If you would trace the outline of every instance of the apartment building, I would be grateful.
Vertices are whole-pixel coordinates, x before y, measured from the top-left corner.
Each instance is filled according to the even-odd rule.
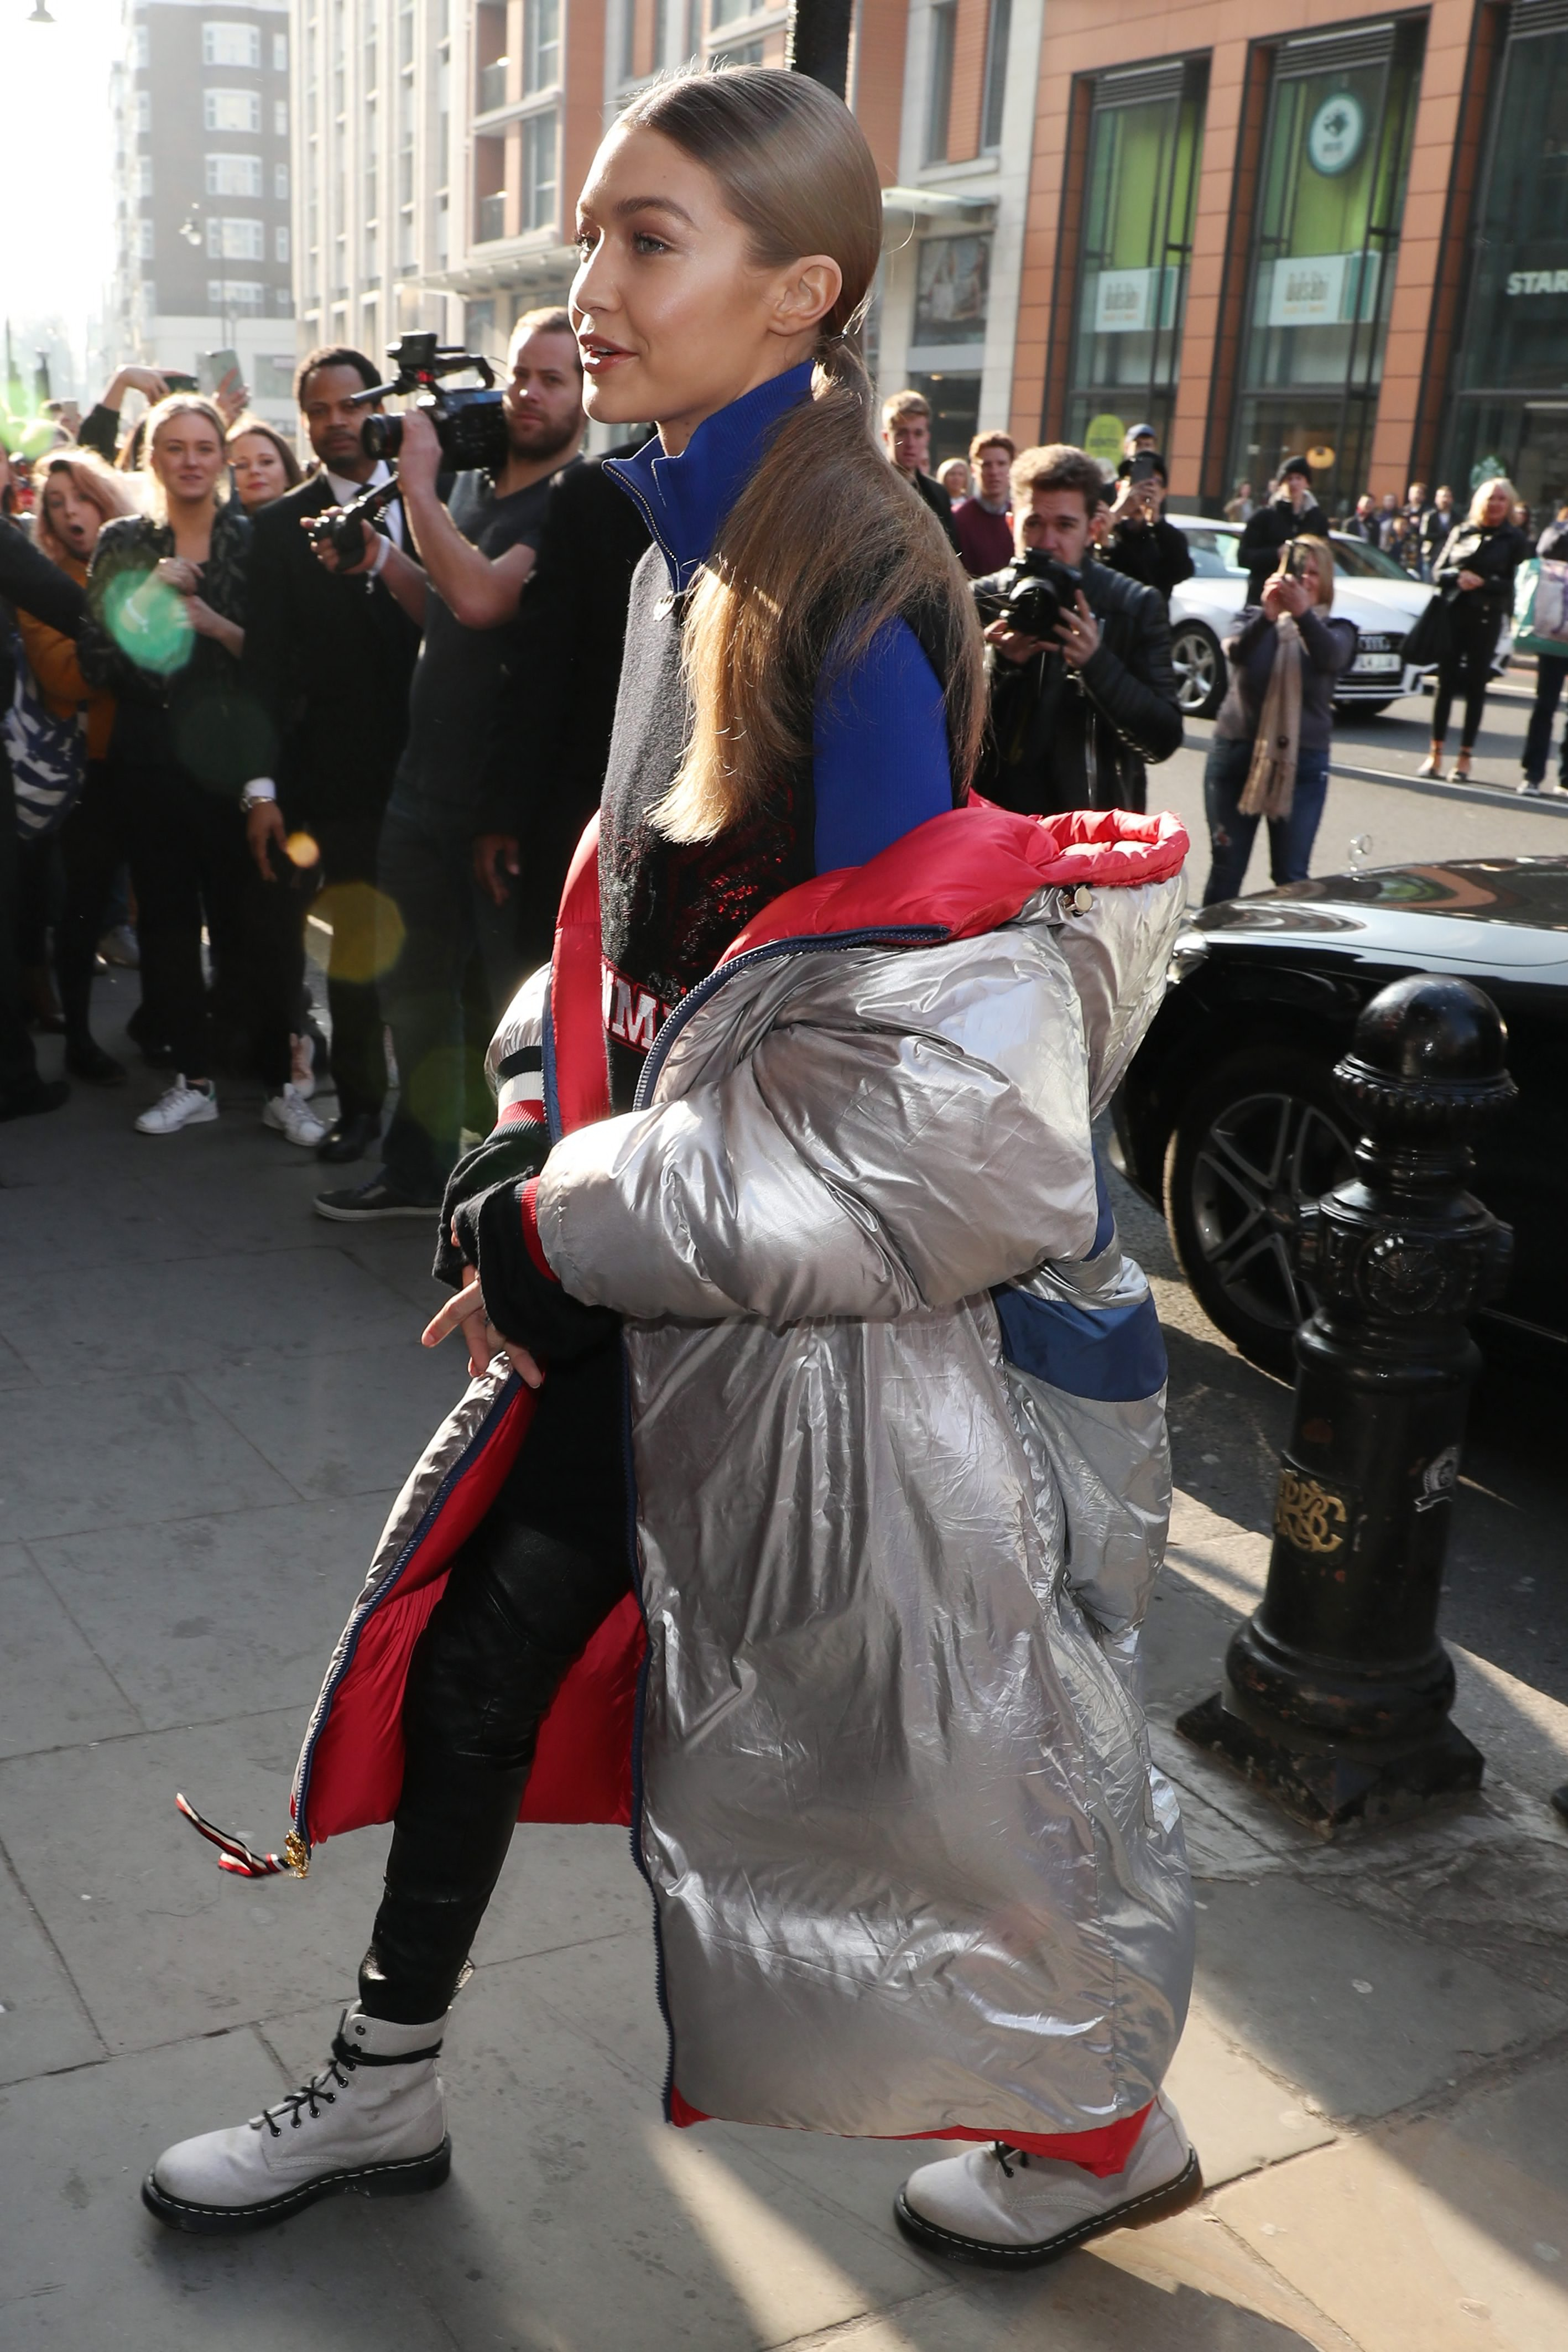
[[[1331,507],[1423,477],[1464,484],[1500,462],[1535,503],[1568,489],[1568,0],[1443,0],[1356,16],[1340,0],[857,0],[848,94],[875,152],[884,185],[885,247],[867,344],[881,390],[913,382],[933,401],[937,457],[958,451],[977,426],[1005,423],[1020,441],[1071,436],[1112,460],[1130,423],[1152,422],[1166,446],[1179,505],[1213,506],[1244,476],[1260,486],[1290,449],[1309,453]],[[572,273],[571,204],[606,121],[652,73],[686,62],[782,63],[789,9],[716,0],[293,0],[298,335],[377,348],[417,325],[498,353],[519,310],[565,297]],[[179,14],[190,0],[151,0],[136,14]]]
[[[291,415],[290,383],[294,354],[288,0],[128,0],[122,16],[122,44],[110,83],[117,252],[106,339],[119,358],[198,373],[206,352],[236,351],[259,412],[282,419]]]

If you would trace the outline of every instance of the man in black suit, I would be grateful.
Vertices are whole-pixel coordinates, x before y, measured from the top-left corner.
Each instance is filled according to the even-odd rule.
[[[946,490],[929,476],[931,408],[925,396],[911,388],[892,394],[883,404],[883,438],[889,460],[936,517],[956,553],[960,551],[951,501]]]
[[[367,408],[352,406],[353,396],[382,380],[369,358],[345,346],[312,351],[297,371],[296,394],[319,470],[256,516],[253,526],[248,616],[243,667],[246,686],[273,720],[278,774],[251,779],[243,794],[251,851],[265,878],[287,874],[282,845],[291,834],[306,833],[319,846],[320,875],[330,895],[333,940],[328,981],[339,1116],[318,1148],[320,1159],[341,1162],[361,1158],[380,1135],[387,1077],[377,974],[394,950],[375,887],[381,824],[407,729],[410,684],[420,643],[420,627],[376,575],[330,572],[318,561],[303,524],[387,476],[385,462],[367,456],[360,439]],[[395,503],[383,516],[387,537],[401,545],[402,509]]]

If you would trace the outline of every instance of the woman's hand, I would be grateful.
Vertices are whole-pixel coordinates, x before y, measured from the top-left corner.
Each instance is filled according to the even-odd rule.
[[[1283,611],[1297,618],[1308,609],[1311,600],[1304,583],[1287,572],[1272,575],[1265,584],[1262,599],[1263,607],[1270,619],[1277,621]]]
[[[469,1265],[465,1284],[433,1318],[422,1334],[422,1344],[434,1349],[454,1330],[461,1328],[467,1346],[469,1372],[474,1378],[482,1375],[497,1353],[502,1353],[525,1384],[534,1389],[539,1388],[544,1374],[528,1349],[505,1339],[489,1321],[476,1268]]]
[[[197,594],[187,597],[185,610],[195,634],[218,641],[237,660],[243,652],[244,632],[239,625],[219,614]]]
[[[1483,576],[1469,570],[1462,570],[1458,572],[1457,584],[1460,591],[1469,592],[1479,589],[1485,585]]]
[[[175,557],[160,560],[154,569],[154,575],[167,586],[185,597],[196,597],[201,583],[201,567],[186,559]]]

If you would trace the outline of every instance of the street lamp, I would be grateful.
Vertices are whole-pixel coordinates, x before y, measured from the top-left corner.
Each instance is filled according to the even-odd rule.
[[[45,0],[36,0],[36,4],[27,21],[31,23],[52,24],[57,21],[50,14]]]

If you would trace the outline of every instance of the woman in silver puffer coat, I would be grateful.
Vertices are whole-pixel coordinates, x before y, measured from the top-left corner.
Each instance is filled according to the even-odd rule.
[[[1146,1284],[1118,1249],[1089,1128],[1155,1008],[1182,898],[1180,826],[1117,811],[1036,820],[967,803],[982,698],[977,633],[962,579],[926,514],[870,443],[864,381],[842,338],[875,270],[881,204],[871,154],[847,110],[807,79],[760,70],[672,82],[636,100],[601,148],[580,207],[585,259],[572,294],[595,416],[658,415],[659,440],[613,468],[654,536],[636,579],[602,811],[569,876],[552,966],[521,992],[492,1048],[497,1129],[455,1176],[444,1218],[455,1297],[425,1336],[466,1333],[473,1382],[400,1496],[314,1712],[296,1778],[291,1860],[351,1826],[394,1819],[385,1898],[328,2068],[260,2120],[167,2150],[143,2189],[153,2211],[187,2230],[255,2228],[333,2190],[432,2187],[451,2161],[434,2054],[516,1819],[627,1820],[653,1897],[672,2123],[728,2120],[975,2144],[912,2175],[897,2204],[901,2226],[939,2252],[1017,2265],[1191,2200],[1197,2162],[1159,2085],[1184,2022],[1191,1965],[1191,1903],[1175,1799],[1152,1763],[1135,1691],[1137,1645],[1169,1508],[1163,1352]]]

